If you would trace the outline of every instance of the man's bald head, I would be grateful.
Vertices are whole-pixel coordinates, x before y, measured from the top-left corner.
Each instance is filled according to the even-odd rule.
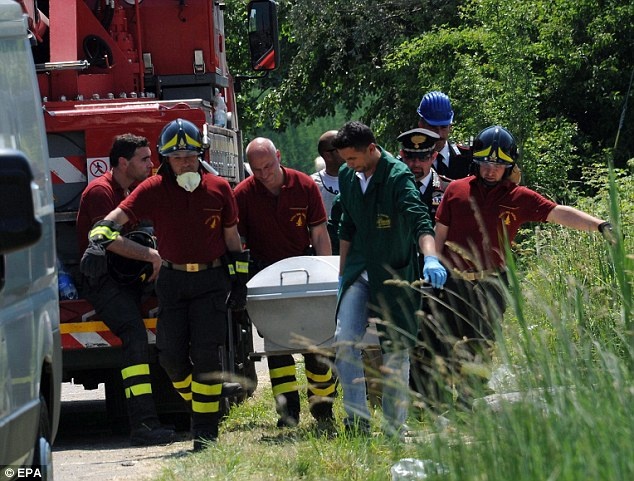
[[[276,195],[279,194],[280,189],[284,181],[284,174],[281,165],[281,155],[271,140],[267,138],[259,137],[248,143],[245,153],[255,179],[265,186],[271,192]]]

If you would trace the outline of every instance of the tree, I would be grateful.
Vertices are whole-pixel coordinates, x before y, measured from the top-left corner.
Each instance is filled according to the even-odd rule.
[[[520,143],[526,182],[564,201],[575,195],[568,180],[580,181],[582,167],[605,160],[606,152],[620,167],[634,155],[634,131],[632,107],[625,114],[617,151],[612,151],[631,76],[634,47],[634,3],[621,0],[538,0],[533,2],[488,0],[447,1],[437,0],[279,0],[283,68],[265,80],[261,90],[249,90],[239,99],[248,129],[265,125],[278,130],[333,113],[340,106],[347,118],[355,117],[371,125],[385,146],[394,150],[398,133],[417,124],[415,110],[422,95],[433,88],[449,94],[456,114],[455,137],[465,141],[487,126],[498,122],[513,131]]]

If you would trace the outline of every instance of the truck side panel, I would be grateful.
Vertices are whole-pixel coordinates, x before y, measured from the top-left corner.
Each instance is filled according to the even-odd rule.
[[[0,85],[0,148],[22,151],[29,160],[32,176],[31,190],[34,213],[41,223],[42,232],[39,241],[30,247],[0,255],[0,465],[19,464],[39,464],[32,459],[39,430],[41,399],[48,405],[51,430],[50,442],[54,439],[59,421],[61,381],[61,352],[55,250],[54,213],[47,147],[39,93],[29,41],[26,36],[27,27],[18,4],[7,0],[0,0]]]

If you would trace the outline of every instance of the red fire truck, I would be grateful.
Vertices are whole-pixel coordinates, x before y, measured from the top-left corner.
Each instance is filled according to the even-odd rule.
[[[234,79],[228,69],[225,55],[224,0],[24,0],[19,2],[28,16],[48,142],[55,206],[57,257],[66,268],[77,279],[80,254],[76,244],[75,223],[80,197],[87,183],[109,170],[109,152],[114,135],[130,132],[155,141],[166,123],[177,118],[189,119],[201,128],[209,146],[205,159],[219,174],[235,185],[244,177],[241,138],[235,104]],[[63,354],[63,379],[93,389],[105,382],[107,411],[115,418],[124,417],[125,405],[119,370],[120,342],[97,317],[91,305],[86,300],[62,300],[60,311]],[[248,6],[248,39],[253,69],[264,73],[277,67],[279,62],[276,4],[273,0],[252,0]],[[257,382],[254,366],[247,356],[252,349],[251,327],[248,321],[240,323],[228,321],[231,327],[222,355],[225,370]],[[159,412],[180,412],[184,406],[154,358],[152,368],[154,391]],[[153,345],[156,323],[156,301],[151,296],[143,309],[149,342]],[[158,169],[159,161],[154,150],[154,165]]]

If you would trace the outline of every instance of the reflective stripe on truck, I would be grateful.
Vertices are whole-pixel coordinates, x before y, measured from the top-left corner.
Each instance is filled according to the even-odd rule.
[[[60,324],[60,328],[62,340],[62,349],[68,349],[100,348],[107,347],[117,347],[121,346],[121,340],[109,330],[107,326],[101,321],[82,322],[66,323]],[[144,319],[149,344],[155,344],[156,340],[156,318]]]

